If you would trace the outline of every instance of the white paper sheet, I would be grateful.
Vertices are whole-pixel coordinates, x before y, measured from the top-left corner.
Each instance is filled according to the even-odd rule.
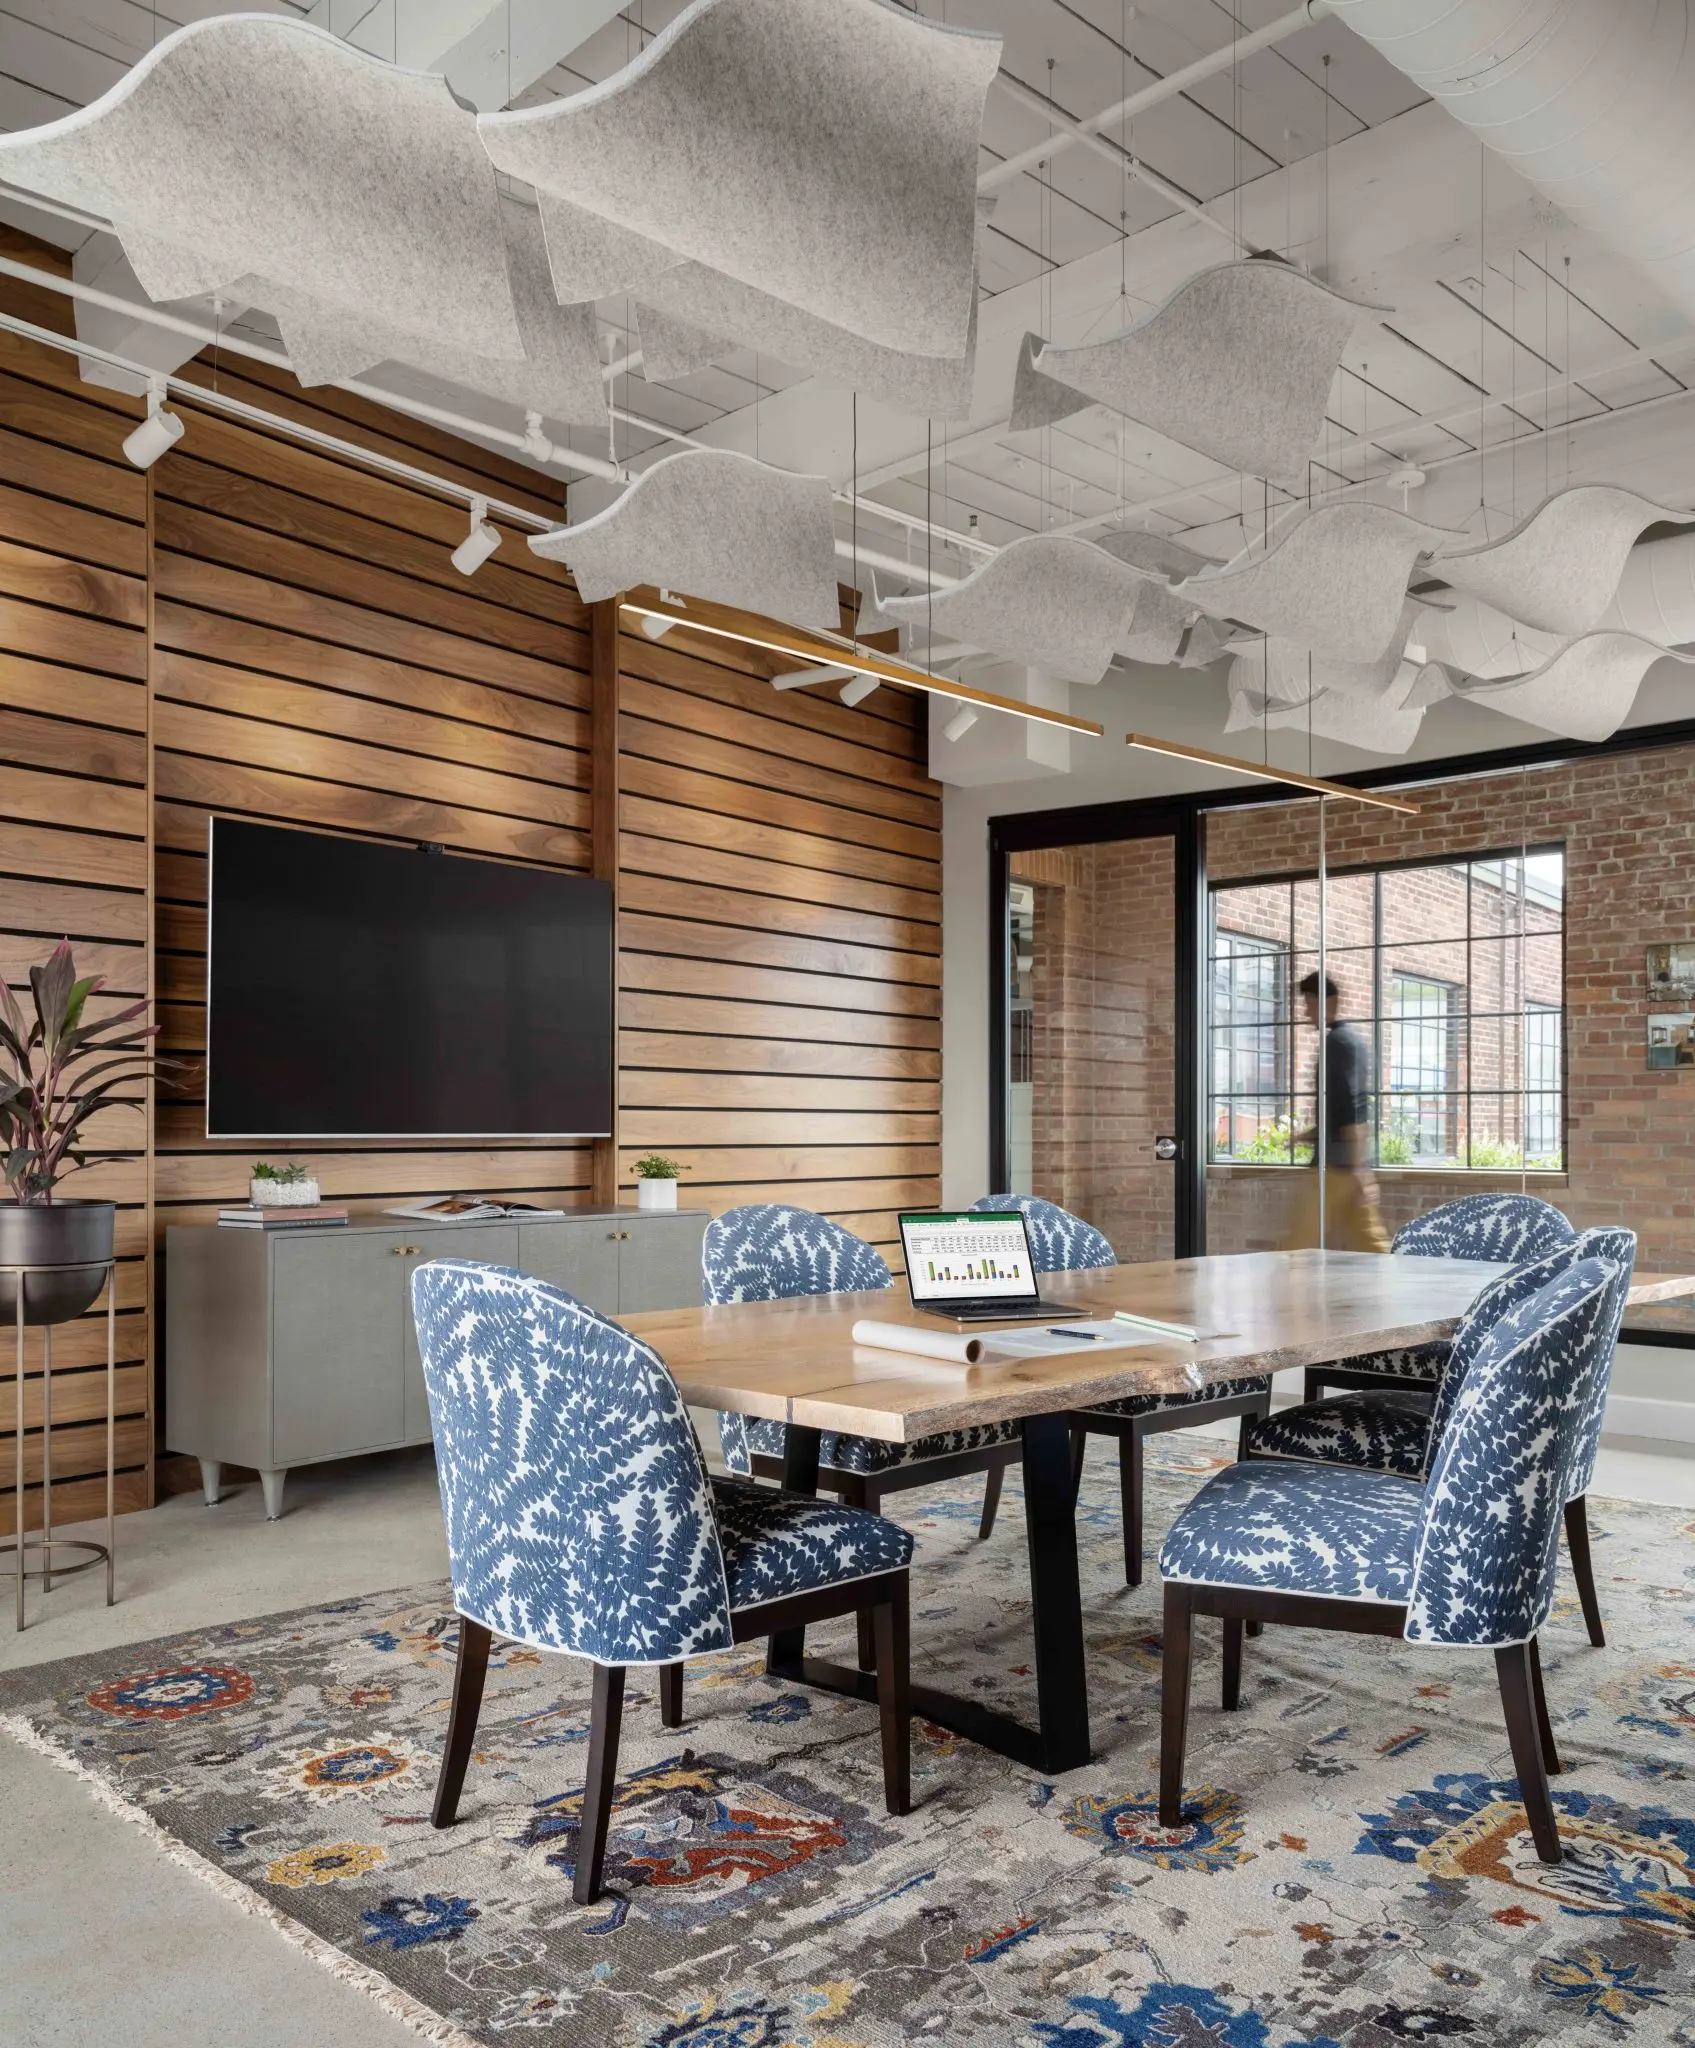
[[[1100,1322],[1078,1322],[1060,1326],[1039,1325],[991,1332],[986,1340],[991,1356],[1014,1357],[1037,1357],[1083,1351],[1104,1351],[1137,1346],[1148,1346],[1175,1341],[1156,1332],[1134,1329],[1114,1321]]]

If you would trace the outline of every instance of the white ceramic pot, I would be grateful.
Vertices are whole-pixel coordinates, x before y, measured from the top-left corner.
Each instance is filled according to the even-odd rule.
[[[673,1178],[639,1178],[637,1183],[638,1193],[638,1207],[645,1211],[674,1211],[677,1206],[677,1180]]]
[[[297,1182],[282,1182],[266,1179],[250,1179],[250,1204],[255,1207],[307,1207],[319,1205],[320,1197],[319,1185],[313,1177]]]

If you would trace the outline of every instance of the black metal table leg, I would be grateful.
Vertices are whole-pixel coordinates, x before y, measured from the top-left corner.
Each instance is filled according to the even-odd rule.
[[[1056,1772],[1077,1768],[1091,1760],[1087,1686],[1068,1421],[1064,1414],[1025,1417],[1023,1475],[1030,1569],[1042,1767]]]
[[[1024,1480],[1032,1594],[1039,1715],[1034,1728],[975,1699],[916,1684],[909,1688],[912,1712],[1036,1771],[1059,1774],[1091,1761],[1068,1421],[1062,1414],[1024,1421]],[[803,1631],[790,1630],[773,1637],[766,1670],[788,1681],[876,1702],[877,1674],[804,1655]],[[789,1427],[784,1482],[792,1490],[815,1491],[818,1433]]]
[[[785,1491],[816,1496],[820,1459],[821,1433],[817,1428],[800,1427],[791,1423],[785,1429],[783,1487]],[[768,1643],[767,1673],[800,1666],[805,1658],[805,1631],[803,1626],[773,1634]]]

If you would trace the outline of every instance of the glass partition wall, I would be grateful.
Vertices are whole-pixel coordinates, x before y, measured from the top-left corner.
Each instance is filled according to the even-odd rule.
[[[1408,788],[1414,814],[1333,796],[1195,802],[1178,819],[1125,805],[1118,837],[997,849],[1003,908],[997,1155],[1001,1185],[1056,1201],[1104,1228],[1123,1260],[1311,1245],[1382,1250],[1410,1218],[1467,1193],[1521,1187],[1565,1205],[1567,1096],[1565,788],[1553,771],[1515,767],[1498,775]],[[1038,821],[1002,820],[1032,838]]]

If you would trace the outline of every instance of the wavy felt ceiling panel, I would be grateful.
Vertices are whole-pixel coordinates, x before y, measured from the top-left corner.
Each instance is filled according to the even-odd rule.
[[[454,101],[442,77],[397,69],[302,21],[235,14],[193,23],[168,35],[99,100],[58,122],[0,139],[0,177],[109,218],[144,289],[155,301],[194,296],[255,276],[353,319],[496,359],[520,360],[525,352],[508,283],[497,186],[471,116]]]
[[[1054,676],[1089,683],[1099,682],[1129,628],[1144,579],[1088,541],[1057,535],[1033,535],[1008,544],[959,583],[929,595],[878,598],[878,612],[903,624],[930,622],[952,637]]]
[[[1240,663],[1259,671],[1256,685],[1269,699],[1286,703],[1305,702],[1315,690],[1380,702],[1390,695],[1404,667],[1403,655],[1416,619],[1425,608],[1418,600],[1407,598],[1389,647],[1376,663],[1346,663],[1313,653],[1305,646],[1278,635],[1264,635],[1252,649],[1244,648]]]
[[[685,263],[654,279],[646,289],[649,301],[669,318],[690,323],[698,332],[723,334],[732,343],[761,351],[801,369],[826,376],[905,411],[939,421],[963,420],[971,415],[977,338],[977,295],[973,289],[963,353],[950,356],[926,355],[884,346],[698,263]]]
[[[368,320],[354,318],[300,294],[284,292],[260,279],[251,280],[253,300],[276,316],[298,381],[309,386],[358,376],[385,362],[404,363],[462,388],[488,394],[525,411],[533,410],[557,420],[593,425],[605,419],[607,399],[600,369],[598,329],[593,304],[560,306],[553,293],[537,210],[511,197],[503,197],[500,212],[511,290],[526,358],[519,362],[487,357],[436,340],[415,338]]]
[[[827,479],[778,470],[737,452],[689,449],[660,460],[634,481],[610,507],[585,521],[530,538],[534,553],[569,565],[583,600],[593,603],[640,584],[656,584],[675,592],[753,611],[792,625],[839,629],[841,616],[837,590],[831,490]]]
[[[480,116],[483,142],[495,166],[578,208],[883,346],[932,355],[963,354],[973,296],[978,140],[987,92],[998,65],[1001,39],[924,20],[883,0],[694,0],[632,63],[599,86],[540,107]]]
[[[1645,674],[1656,661],[1667,659],[1690,665],[1695,658],[1629,633],[1605,632],[1578,637],[1542,666],[1514,681],[1481,683],[1463,678],[1456,680],[1456,694],[1573,740],[1596,741],[1608,737],[1626,718]]]
[[[1230,652],[1245,636],[1227,623],[1221,623],[1204,615],[1194,619],[1188,629],[1176,659],[1176,665],[1181,668],[1208,668]]]
[[[1605,485],[1580,485],[1553,493],[1499,541],[1447,549],[1432,563],[1432,569],[1454,588],[1479,599],[1531,628],[1568,635],[1586,635],[1600,623],[1615,596],[1629,551],[1647,527],[1662,520],[1687,520],[1690,515],[1664,508],[1628,490]]]
[[[1412,700],[1420,669],[1409,662],[1404,701],[1373,701],[1322,688],[1295,705],[1270,697],[1251,685],[1237,689],[1234,667],[1226,733],[1265,728],[1302,732],[1384,755],[1403,755],[1411,749],[1422,725],[1426,703]],[[1403,698],[1403,691],[1397,688],[1394,698]]]
[[[1227,466],[1298,490],[1304,485],[1307,458],[1322,430],[1326,403],[1343,347],[1360,321],[1383,310],[1345,298],[1288,264],[1262,257],[1207,268],[1184,282],[1160,306],[1114,338],[1067,350],[1026,339],[1015,384],[1011,429],[1047,425],[1089,404],[1100,403]]]
[[[668,382],[682,379],[716,363],[737,346],[728,338],[654,306],[638,303],[634,311],[644,379],[650,382]]]
[[[1147,575],[1174,580],[1185,578],[1216,566],[1216,560],[1167,536],[1141,529],[1098,531],[1093,537],[1096,544],[1119,560]]]
[[[1180,595],[1210,616],[1234,619],[1343,663],[1375,664],[1394,646],[1403,617],[1409,576],[1418,557],[1454,535],[1388,507],[1366,502],[1327,506],[1296,517],[1266,551],[1228,569],[1191,578],[1177,587]]]
[[[1193,607],[1173,595],[1166,583],[1151,578],[1142,582],[1128,628],[1118,643],[1117,652],[1125,658],[1155,665],[1167,664],[1176,657],[1185,631],[1194,617]]]

